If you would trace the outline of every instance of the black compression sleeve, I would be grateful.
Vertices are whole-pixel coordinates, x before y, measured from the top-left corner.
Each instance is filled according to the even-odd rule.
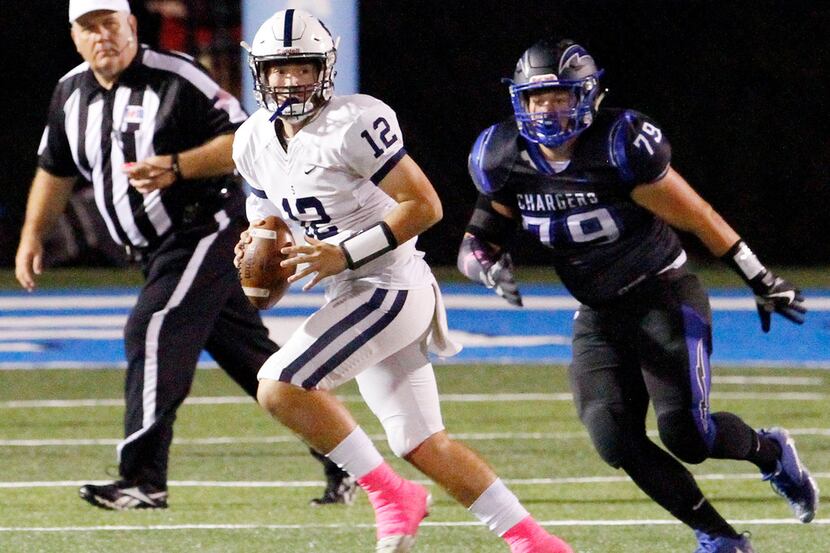
[[[488,242],[499,246],[503,246],[516,228],[516,224],[514,220],[501,214],[494,210],[491,204],[491,200],[485,195],[479,194],[473,214],[465,230],[469,233],[474,235]]]

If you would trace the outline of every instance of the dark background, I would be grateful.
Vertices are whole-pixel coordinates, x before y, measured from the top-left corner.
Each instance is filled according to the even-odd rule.
[[[467,154],[479,131],[512,113],[506,88],[499,79],[510,75],[522,51],[543,35],[569,36],[587,48],[605,73],[603,85],[610,90],[603,105],[637,109],[656,119],[673,145],[673,165],[736,229],[765,261],[777,264],[817,265],[830,263],[830,99],[830,1],[539,0],[512,1],[361,0],[360,5],[361,91],[381,98],[397,111],[409,152],[430,176],[444,203],[444,220],[421,237],[420,246],[434,264],[454,264],[456,249],[476,195],[465,170]],[[69,38],[65,2],[50,0],[1,1],[3,94],[0,134],[0,265],[11,265],[51,90],[57,79],[80,60]],[[143,42],[156,42],[157,20],[133,0]],[[527,247],[517,253],[520,264],[543,262],[546,253]],[[695,239],[684,239],[693,255],[703,252]],[[326,22],[337,35],[337,21]]]

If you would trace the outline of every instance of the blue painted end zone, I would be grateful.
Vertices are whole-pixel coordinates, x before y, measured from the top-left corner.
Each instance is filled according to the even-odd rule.
[[[124,366],[121,329],[137,289],[112,289],[38,292],[34,294],[0,291],[0,367],[11,368]],[[443,284],[451,332],[466,346],[461,355],[437,363],[567,363],[570,358],[570,340],[573,306],[563,287],[527,284],[521,288],[527,299],[552,306],[521,309],[512,308],[485,288],[471,284]],[[712,291],[714,310],[714,365],[756,366],[761,365],[830,368],[830,291],[809,289],[806,293],[811,310],[803,327],[794,325],[775,315],[770,334],[763,334],[748,291],[742,289]],[[320,294],[292,292],[277,308],[264,313],[271,324],[286,329],[314,310],[306,300],[321,301]],[[201,361],[211,363],[206,354]]]

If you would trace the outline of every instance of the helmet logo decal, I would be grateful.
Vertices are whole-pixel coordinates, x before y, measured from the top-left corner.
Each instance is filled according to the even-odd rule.
[[[575,44],[566,49],[560,60],[559,70],[560,74],[567,68],[570,67],[578,69],[587,63],[594,63],[592,56],[589,55],[586,50],[579,45]]]
[[[284,37],[283,41],[286,48],[292,46],[293,30],[294,9],[289,9],[285,11],[284,28]]]

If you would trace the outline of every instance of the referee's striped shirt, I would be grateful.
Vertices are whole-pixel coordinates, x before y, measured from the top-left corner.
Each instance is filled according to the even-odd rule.
[[[157,51],[141,44],[134,60],[109,91],[99,85],[87,63],[82,63],[61,78],[53,93],[47,124],[40,143],[38,166],[51,174],[61,177],[80,176],[93,184],[95,200],[110,233],[117,243],[142,248],[155,246],[161,238],[179,225],[189,207],[198,202],[208,203],[228,181],[227,177],[202,180],[184,180],[166,189],[143,195],[132,187],[122,169],[124,163],[191,149],[220,135],[233,133],[247,117],[237,99],[222,89],[191,57],[178,53]]]

